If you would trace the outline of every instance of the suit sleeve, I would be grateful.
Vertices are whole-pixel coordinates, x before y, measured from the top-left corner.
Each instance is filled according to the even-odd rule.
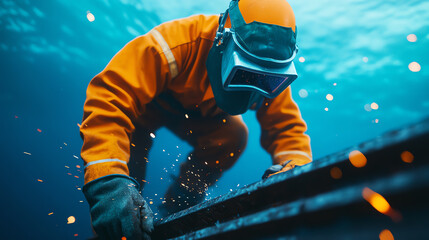
[[[84,113],[80,131],[82,137],[84,141],[81,154],[85,164],[85,183],[110,174],[121,174],[130,175],[127,165],[130,154],[130,138],[134,128],[133,122],[145,111],[145,106],[166,87],[167,82],[171,78],[168,61],[153,35],[149,33],[131,41],[115,55],[105,69],[91,80],[87,89],[87,96],[84,105]]]
[[[289,160],[293,160],[287,165],[303,165],[312,161],[312,156],[309,136],[305,134],[307,127],[296,104],[292,99],[290,86],[280,94],[280,95],[273,99],[266,99],[264,103],[259,109],[257,113],[257,117],[261,127],[261,144],[266,151],[271,154],[273,160],[273,164],[281,164]]]

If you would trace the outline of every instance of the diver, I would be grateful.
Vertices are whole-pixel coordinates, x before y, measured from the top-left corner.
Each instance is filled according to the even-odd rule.
[[[124,46],[112,59],[103,71],[94,77],[89,83],[80,132],[84,142],[81,153],[85,168],[83,192],[89,204],[93,228],[101,239],[150,239],[150,233],[153,229],[153,214],[140,192],[140,186],[144,181],[147,156],[153,140],[155,129],[166,127],[193,147],[193,151],[180,167],[179,175],[168,189],[162,206],[166,213],[173,213],[204,201],[206,190],[220,178],[223,172],[231,168],[243,152],[247,142],[248,130],[240,115],[250,109],[257,111],[257,118],[261,127],[261,146],[272,155],[273,166],[265,172],[263,178],[312,162],[309,136],[305,134],[307,127],[296,104],[292,99],[290,85],[297,77],[293,61],[298,51],[296,40],[297,32],[294,14],[286,0],[233,0],[224,14],[213,16],[197,15],[159,25],[146,34],[136,38]]]

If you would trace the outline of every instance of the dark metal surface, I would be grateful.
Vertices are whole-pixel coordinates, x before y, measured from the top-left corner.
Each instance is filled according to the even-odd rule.
[[[425,199],[423,192],[429,192],[429,179],[424,175],[429,175],[429,155],[427,151],[429,144],[429,119],[420,123],[395,131],[390,132],[375,139],[315,161],[311,164],[297,168],[282,174],[278,174],[264,180],[169,216],[156,224],[154,238],[172,238],[176,237],[197,238],[230,238],[244,235],[257,238],[269,238],[267,231],[274,237],[278,234],[289,234],[293,237],[295,232],[308,228],[309,224],[295,222],[310,221],[305,216],[324,213],[332,219],[345,218],[345,221],[371,223],[369,216],[359,216],[361,205],[367,206],[361,195],[362,187],[367,186],[373,186],[374,190],[387,195],[393,199],[405,199],[409,202],[413,200],[417,206],[423,204],[421,199]],[[354,150],[358,150],[364,154],[368,160],[367,165],[362,168],[354,168],[348,159],[348,154]],[[400,156],[403,151],[410,151],[415,157],[413,164],[403,162]],[[342,172],[342,179],[333,179],[330,175],[331,167],[338,167]],[[311,221],[316,220],[314,229],[323,226],[324,218],[313,217]],[[329,233],[328,229],[336,227],[333,220],[318,232]],[[406,212],[408,208],[401,203],[397,205]],[[369,225],[374,228],[380,220]],[[351,226],[346,224],[341,229],[346,229]],[[261,237],[256,233],[264,233]],[[417,214],[413,219],[419,218]],[[321,222],[317,223],[318,218]],[[386,184],[390,182],[395,184]]]

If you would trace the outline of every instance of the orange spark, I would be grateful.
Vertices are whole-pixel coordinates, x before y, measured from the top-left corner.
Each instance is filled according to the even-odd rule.
[[[336,179],[340,179],[342,177],[342,173],[341,169],[337,167],[333,167],[330,171],[330,174],[332,178]]]
[[[400,221],[402,217],[400,213],[400,212],[394,210],[383,196],[378,193],[374,192],[374,191],[367,187],[365,187],[362,192],[362,194],[363,198],[371,204],[375,209],[381,213],[391,217],[392,220],[396,222]]]
[[[414,155],[408,151],[405,151],[401,153],[401,157],[402,161],[406,162],[407,163],[412,163],[414,159]]]
[[[77,235],[79,234],[74,234],[75,237],[79,236]]]
[[[230,153],[230,157],[234,157],[234,153]]]
[[[137,146],[133,143],[131,143],[131,146],[133,147]]]
[[[69,218],[68,216],[67,223],[67,224],[71,224],[75,223],[76,220],[74,216],[70,216]]]
[[[365,166],[367,162],[367,158],[359,151],[356,150],[349,153],[349,159],[352,165],[358,168],[364,167]]]
[[[39,182],[43,182],[43,180],[39,179],[36,180]]]
[[[76,168],[81,168],[81,166],[80,165],[76,165]]]
[[[47,214],[50,215],[48,216],[55,214],[52,212]]]
[[[37,129],[37,131],[41,133],[43,131],[41,129]]]
[[[380,232],[379,236],[380,240],[394,240],[393,234],[387,229],[384,229],[384,230]]]
[[[381,195],[366,187],[365,187],[362,192],[362,194],[363,198],[369,202],[376,210],[384,214],[388,213],[391,209],[390,205],[385,198]]]
[[[79,176],[74,176],[75,178],[79,178]]]
[[[216,164],[219,164],[219,161],[216,161]]]

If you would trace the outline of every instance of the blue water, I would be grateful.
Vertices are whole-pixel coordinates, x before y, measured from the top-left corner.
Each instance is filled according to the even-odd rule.
[[[2,208],[0,230],[3,239],[85,239],[92,236],[88,206],[80,189],[83,183],[83,166],[80,154],[81,141],[77,125],[81,120],[86,87],[93,76],[102,70],[111,58],[124,44],[163,22],[199,13],[214,14],[222,12],[228,4],[228,0],[210,1],[170,1],[166,0],[150,1],[125,0],[117,1],[75,1],[59,0],[55,1],[1,0],[0,5],[0,115],[2,168],[0,176],[2,191],[0,201]],[[386,131],[429,117],[429,1],[417,1],[308,0],[300,1],[295,0],[290,2],[295,11],[298,27],[299,60],[294,60],[300,76],[292,85],[293,95],[308,125],[315,159],[319,158],[375,137]],[[155,212],[168,185],[170,173],[177,174],[177,167],[192,148],[162,128],[156,134],[155,143],[150,153],[148,171],[144,194]],[[243,115],[250,130],[248,147],[238,162],[208,193],[211,198],[259,180],[265,169],[270,166],[270,157],[259,146],[259,127],[253,111]],[[96,18],[92,23],[86,18],[89,10]],[[412,73],[408,65],[413,62],[417,66]],[[67,225],[69,216],[74,216],[75,222]],[[328,93],[334,97],[332,101],[327,100]]]

